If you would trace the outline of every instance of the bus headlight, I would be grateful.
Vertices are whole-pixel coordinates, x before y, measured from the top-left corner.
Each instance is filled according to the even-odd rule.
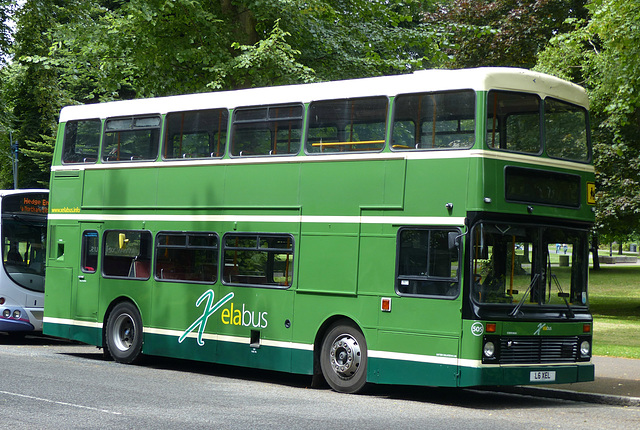
[[[492,358],[494,356],[495,352],[495,346],[493,342],[489,341],[484,344],[483,351],[484,357],[488,358]]]
[[[9,309],[5,309],[3,312],[3,316],[6,318],[9,318],[11,315],[11,311]]]
[[[580,347],[580,353],[582,357],[589,357],[591,352],[590,342],[585,340],[581,342]]]
[[[21,314],[20,310],[14,310],[13,314],[13,318],[18,319],[21,317]]]

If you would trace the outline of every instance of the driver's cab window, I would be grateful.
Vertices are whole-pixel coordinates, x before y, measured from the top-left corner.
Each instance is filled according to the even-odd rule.
[[[397,293],[401,295],[453,297],[457,296],[459,288],[459,250],[458,245],[460,234],[459,230],[443,229],[413,228],[402,228],[398,233],[398,249],[396,287]]]

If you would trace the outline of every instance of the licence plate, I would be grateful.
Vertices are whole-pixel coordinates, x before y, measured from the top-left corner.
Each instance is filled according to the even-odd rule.
[[[556,371],[531,371],[530,374],[530,382],[546,382],[555,381],[556,377]]]

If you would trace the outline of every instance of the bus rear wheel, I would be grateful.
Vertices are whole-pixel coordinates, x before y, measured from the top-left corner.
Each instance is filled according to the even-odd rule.
[[[366,384],[367,362],[367,348],[364,336],[361,332],[353,323],[346,321],[341,321],[331,326],[324,337],[320,354],[320,364],[323,376],[332,389],[339,392],[348,393],[355,393],[361,391]]]
[[[141,354],[143,339],[142,320],[139,312],[135,306],[128,302],[122,302],[115,306],[108,318],[105,336],[106,349],[111,357],[117,362],[130,364],[138,360]]]

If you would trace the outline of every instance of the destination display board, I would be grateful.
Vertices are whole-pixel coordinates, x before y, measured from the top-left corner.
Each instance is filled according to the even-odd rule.
[[[530,204],[538,204],[561,207],[579,208],[581,203],[581,178],[577,175],[508,166],[505,170],[505,199],[510,202],[514,202]]]
[[[2,200],[2,214],[36,214],[47,215],[48,213],[49,202],[47,193],[31,193],[29,194],[18,194],[5,196]]]

